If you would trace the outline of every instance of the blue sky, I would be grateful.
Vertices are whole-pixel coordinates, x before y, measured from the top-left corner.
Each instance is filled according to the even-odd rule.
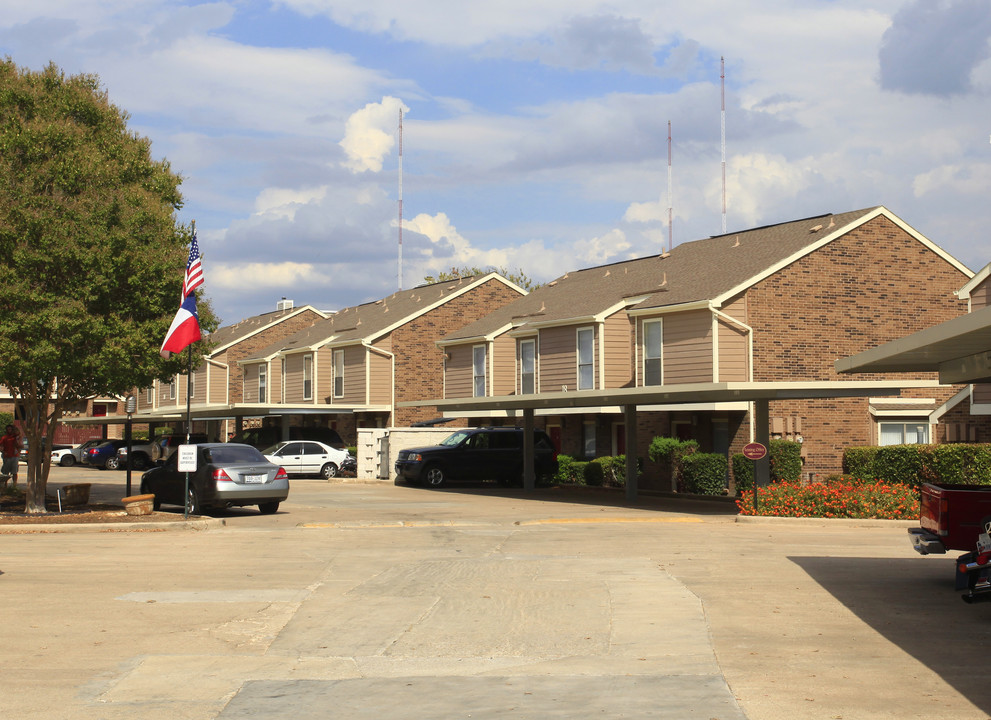
[[[97,73],[114,101],[131,114],[132,129],[151,138],[154,156],[167,159],[184,176],[182,222],[197,221],[209,295],[226,324],[272,309],[282,296],[330,310],[379,298],[397,290],[398,112],[404,108],[404,176],[403,287],[456,265],[497,266],[546,281],[571,269],[660,252],[668,240],[667,123],[673,128],[673,235],[675,244],[721,232],[719,58],[726,58],[727,231],[882,204],[976,271],[991,260],[991,52],[991,0],[698,0],[689,4],[648,0],[507,0],[491,4],[462,0],[233,0],[205,3],[144,0],[0,0],[0,52],[33,70],[53,61],[69,73]]]

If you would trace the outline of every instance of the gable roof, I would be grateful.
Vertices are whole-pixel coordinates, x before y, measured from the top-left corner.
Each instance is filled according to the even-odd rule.
[[[256,361],[273,357],[278,353],[311,350],[328,345],[336,346],[359,343],[370,343],[427,312],[491,280],[501,282],[523,295],[527,292],[497,273],[464,277],[399,291],[383,299],[343,309],[291,336],[260,350],[245,358],[242,362]]]
[[[598,319],[625,307],[632,313],[656,311],[667,307],[684,309],[694,304],[717,307],[745,289],[804,256],[880,215],[887,217],[969,277],[972,271],[881,206],[840,214],[828,214],[682,243],[668,253],[570,272],[444,338],[444,344],[489,337],[495,329],[510,323],[519,329]]]
[[[283,321],[307,311],[311,311],[326,319],[328,314],[308,305],[298,307],[284,310],[279,310],[247,318],[231,325],[219,328],[208,336],[208,340],[214,344],[211,355],[221,352],[251,336]]]

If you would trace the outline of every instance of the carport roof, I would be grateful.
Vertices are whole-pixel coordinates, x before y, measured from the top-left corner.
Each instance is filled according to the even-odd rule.
[[[568,392],[557,392],[489,397],[456,398],[398,403],[400,407],[430,406],[446,412],[501,410],[557,409],[610,406],[680,404],[707,402],[712,403],[769,400],[820,399],[896,395],[904,388],[926,388],[939,386],[936,380],[872,380],[866,381],[734,382],[705,383]]]
[[[835,361],[835,369],[841,373],[862,373],[938,371],[941,384],[955,384],[991,381],[991,307],[986,307],[866,351]]]

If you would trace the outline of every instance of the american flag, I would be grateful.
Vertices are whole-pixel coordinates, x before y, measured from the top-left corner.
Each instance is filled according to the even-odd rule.
[[[197,238],[194,231],[192,240],[183,284],[181,297],[185,298],[195,291],[204,281]]]

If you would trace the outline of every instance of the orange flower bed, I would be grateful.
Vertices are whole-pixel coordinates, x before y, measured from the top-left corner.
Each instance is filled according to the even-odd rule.
[[[802,485],[796,483],[778,482],[758,490],[758,510],[754,509],[753,491],[744,491],[736,501],[741,515],[821,518],[917,519],[919,515],[919,492],[907,486],[881,482],[851,482],[847,480],[838,480],[833,482]]]

